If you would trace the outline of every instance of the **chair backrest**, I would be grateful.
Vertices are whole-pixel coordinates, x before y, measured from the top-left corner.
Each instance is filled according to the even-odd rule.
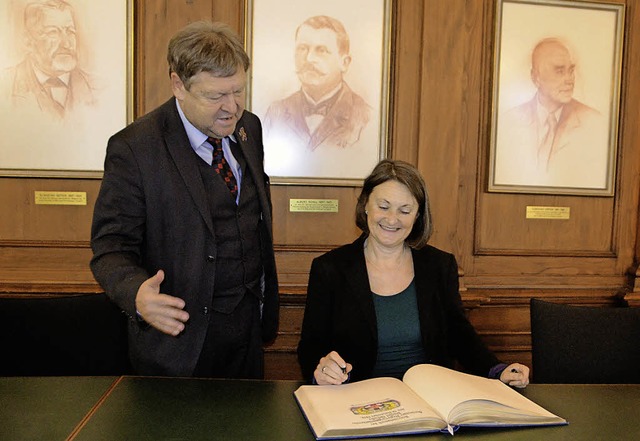
[[[533,381],[537,383],[599,383],[640,383],[640,309],[623,307],[591,307],[556,304],[537,299],[531,299],[530,306],[532,346],[532,367]]]
[[[103,294],[56,297],[39,297],[27,295],[8,298],[0,298],[0,346],[2,353],[0,360],[0,376],[60,376],[79,375],[83,376],[104,375],[120,375],[130,373],[128,354],[126,316]]]

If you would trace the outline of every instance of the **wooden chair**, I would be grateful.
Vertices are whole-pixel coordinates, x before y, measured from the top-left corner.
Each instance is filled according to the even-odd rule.
[[[640,383],[640,309],[621,307],[591,307],[556,304],[537,299],[531,299],[530,304],[532,347],[532,365],[533,383]]]
[[[0,364],[0,376],[73,376],[119,375],[130,373],[127,339],[127,318],[105,295],[98,294],[85,295],[57,297],[46,297],[25,295],[17,297],[0,298],[0,346],[2,353]]]

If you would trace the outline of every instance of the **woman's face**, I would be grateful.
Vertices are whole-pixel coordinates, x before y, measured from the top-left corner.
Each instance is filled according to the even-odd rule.
[[[379,245],[390,248],[404,245],[405,240],[411,232],[417,217],[419,207],[417,201],[406,186],[395,180],[389,180],[375,187],[370,195],[365,207],[367,214],[367,223],[369,230],[369,240],[373,240]]]

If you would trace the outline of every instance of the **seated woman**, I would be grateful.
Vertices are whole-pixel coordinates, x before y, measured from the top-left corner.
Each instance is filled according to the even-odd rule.
[[[466,317],[458,290],[458,268],[454,256],[426,244],[433,230],[428,196],[424,182],[417,169],[404,161],[382,160],[365,180],[356,208],[356,225],[364,232],[355,242],[335,249],[315,259],[311,266],[306,305],[298,351],[298,357],[304,377],[318,384],[338,384],[382,376],[402,377],[408,368],[416,364],[430,363],[452,368],[457,360],[468,373],[499,379],[510,386],[525,387],[529,381],[529,367],[516,363],[508,366],[500,361],[487,348]]]

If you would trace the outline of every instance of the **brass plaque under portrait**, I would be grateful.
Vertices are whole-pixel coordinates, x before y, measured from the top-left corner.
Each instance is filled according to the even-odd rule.
[[[336,199],[289,199],[289,212],[329,212],[338,213],[339,201]]]
[[[570,207],[563,207],[541,206],[526,206],[526,219],[543,219],[566,220],[570,220]]]
[[[35,205],[87,205],[87,197],[86,192],[53,191],[34,191]]]

